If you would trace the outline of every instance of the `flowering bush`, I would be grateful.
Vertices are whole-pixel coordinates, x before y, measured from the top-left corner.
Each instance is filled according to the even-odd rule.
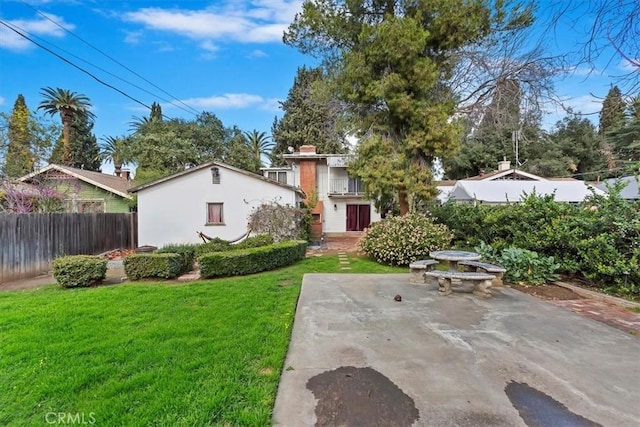
[[[453,238],[446,225],[435,223],[431,217],[423,214],[413,213],[397,217],[391,216],[380,222],[374,223],[365,233],[359,242],[359,249],[380,263],[392,265],[407,265],[416,260],[429,258],[429,251],[439,250],[447,247]]]

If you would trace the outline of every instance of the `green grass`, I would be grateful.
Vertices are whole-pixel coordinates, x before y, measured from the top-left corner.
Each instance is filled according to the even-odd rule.
[[[95,425],[164,425],[169,426],[226,425],[269,425],[280,374],[288,346],[295,309],[303,273],[364,272],[371,273],[408,272],[408,269],[383,266],[362,258],[349,257],[351,270],[342,271],[337,256],[323,256],[304,260],[290,267],[250,276],[178,284],[144,283],[66,290],[51,286],[39,290],[0,293],[0,425],[47,425],[48,413],[84,414],[84,420],[95,420]]]

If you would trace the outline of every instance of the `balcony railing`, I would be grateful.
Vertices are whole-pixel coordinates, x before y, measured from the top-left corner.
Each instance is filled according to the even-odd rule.
[[[331,179],[330,182],[329,195],[364,195],[364,184],[360,180],[352,178],[346,178],[344,179]]]

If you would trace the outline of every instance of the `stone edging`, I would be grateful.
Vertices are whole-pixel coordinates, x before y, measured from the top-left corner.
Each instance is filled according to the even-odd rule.
[[[565,282],[557,281],[558,282],[553,282],[554,284],[568,289],[583,297],[601,301],[614,304],[626,308],[640,308],[640,303],[637,303],[620,298],[604,294],[579,287]]]

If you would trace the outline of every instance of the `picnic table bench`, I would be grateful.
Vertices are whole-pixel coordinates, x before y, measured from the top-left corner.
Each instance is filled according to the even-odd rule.
[[[423,276],[425,272],[434,270],[435,266],[440,263],[436,260],[430,259],[428,260],[419,260],[414,262],[409,265],[411,274],[410,279],[410,283],[426,283],[426,276]]]
[[[462,285],[469,284],[473,285],[473,294],[482,297],[490,297],[492,296],[490,288],[492,287],[492,281],[496,276],[491,274],[475,272],[445,271],[435,271],[427,271],[424,273],[425,277],[430,277],[437,278],[439,286],[439,293],[444,296],[452,293],[451,289],[452,281],[459,281]]]
[[[466,271],[485,273],[492,274],[496,276],[492,281],[492,287],[503,287],[503,277],[506,270],[505,268],[501,266],[483,262],[475,261],[461,261],[457,264],[466,267]]]

